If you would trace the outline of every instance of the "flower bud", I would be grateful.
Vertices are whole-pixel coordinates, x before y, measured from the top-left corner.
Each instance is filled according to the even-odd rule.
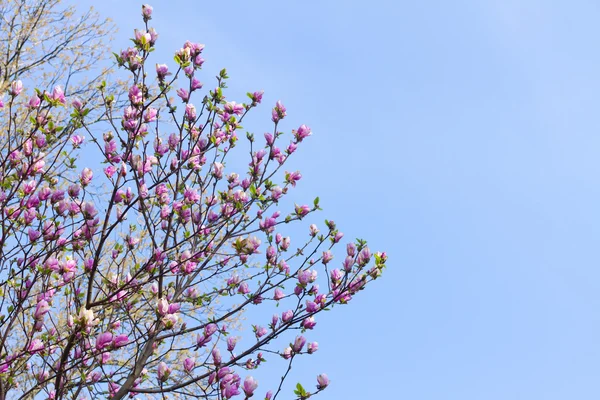
[[[320,390],[324,389],[329,385],[330,381],[326,374],[325,375],[324,373],[317,376],[317,381],[318,383],[317,388]]]

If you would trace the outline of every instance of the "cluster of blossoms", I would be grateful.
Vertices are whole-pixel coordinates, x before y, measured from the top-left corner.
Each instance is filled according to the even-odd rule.
[[[216,87],[200,97],[204,45],[187,41],[175,54],[175,68],[156,63],[153,78],[146,67],[159,35],[148,23],[154,14],[151,6],[141,8],[145,28],[134,31],[133,46],[115,55],[118,63],[130,76],[125,105],[118,105],[101,85],[106,121],[101,131],[86,117],[90,111],[79,99],[68,99],[59,87],[22,101],[23,83],[12,82],[0,107],[23,110],[22,126],[0,154],[0,203],[2,226],[0,268],[3,301],[0,305],[0,393],[19,390],[24,397],[75,398],[157,396],[177,390],[182,396],[212,398],[254,397],[259,384],[250,372],[259,369],[270,356],[290,365],[301,356],[316,353],[320,344],[306,339],[316,329],[321,311],[348,302],[370,282],[381,275],[387,258],[385,253],[372,253],[364,240],[346,244],[343,259],[336,261],[335,250],[344,237],[332,220],[321,228],[311,223],[306,239],[295,242],[283,233],[287,224],[303,220],[320,208],[318,198],[311,204],[296,204],[286,212],[284,200],[303,178],[300,172],[285,170],[287,160],[313,132],[304,124],[287,134],[280,131],[288,112],[279,100],[272,109],[273,130],[259,140],[251,133],[246,134],[250,157],[246,172],[232,172],[227,163],[230,152],[242,142],[237,135],[246,114],[263,102],[263,91],[248,93],[249,103],[234,102],[225,97],[227,71],[219,71]],[[244,326],[239,316],[249,307],[284,309],[250,325],[253,334],[234,336]],[[81,147],[102,157],[103,173],[95,173],[94,167],[77,168],[77,153]],[[295,394],[303,400],[329,386],[329,377],[321,373],[312,392],[297,384]],[[275,340],[294,330],[302,331],[286,346],[280,347]],[[59,109],[71,110],[70,118],[56,122]],[[283,387],[265,393],[265,399],[276,399]],[[17,125],[12,113],[4,113],[9,127]],[[158,115],[169,115],[171,125],[163,124]]]

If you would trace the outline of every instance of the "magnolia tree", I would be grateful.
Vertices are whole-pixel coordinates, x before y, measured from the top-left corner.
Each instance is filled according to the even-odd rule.
[[[97,105],[97,85],[108,71],[99,67],[106,58],[108,50],[106,43],[110,32],[115,29],[107,19],[103,19],[92,10],[82,13],[77,13],[73,6],[63,6],[60,0],[3,0],[0,4],[0,77],[0,91],[4,92],[12,82],[19,80],[30,83],[39,88],[47,88],[60,83],[65,93]]]
[[[270,133],[238,135],[245,116],[261,103],[262,92],[249,93],[247,103],[230,102],[225,96],[227,73],[221,70],[214,88],[203,93],[198,74],[204,62],[201,44],[186,42],[175,54],[175,64],[148,65],[158,34],[150,25],[152,6],[142,6],[143,28],[135,31],[133,46],[116,54],[117,63],[129,76],[128,103],[121,107],[104,82],[99,88],[104,111],[98,116],[77,98],[67,98],[60,87],[26,96],[21,81],[11,82],[2,104],[2,127],[13,139],[4,143],[0,155],[1,254],[0,259],[0,398],[60,399],[145,397],[236,398],[278,398],[295,359],[318,350],[317,342],[307,342],[323,311],[348,302],[371,281],[380,276],[386,260],[385,252],[372,254],[364,240],[347,243],[335,253],[344,236],[333,221],[306,227],[306,236],[292,239],[281,232],[319,209],[318,197],[311,206],[286,201],[301,178],[300,172],[286,170],[286,163],[312,132],[304,125],[285,133],[286,108],[279,102],[273,107]],[[287,365],[274,387],[259,387],[255,377],[268,359],[282,359]],[[295,397],[303,400],[327,388],[330,380],[321,373],[314,384],[296,385]],[[248,169],[236,173],[227,165],[231,157],[248,157]],[[246,324],[239,314],[252,308],[252,320]],[[250,151],[232,156],[236,147]],[[13,123],[16,119],[26,121],[24,126]]]
[[[79,15],[73,6],[61,6],[61,0],[3,0],[0,4],[0,17],[2,21],[0,25],[0,76],[2,80],[0,87],[3,91],[12,81],[20,79],[31,79],[41,86],[60,82],[75,95],[86,96],[89,90],[94,90],[93,85],[82,85],[90,76],[84,78],[82,74],[96,69],[95,64],[103,59],[106,48],[104,40],[113,27],[108,20],[100,18],[98,14],[91,10]]]

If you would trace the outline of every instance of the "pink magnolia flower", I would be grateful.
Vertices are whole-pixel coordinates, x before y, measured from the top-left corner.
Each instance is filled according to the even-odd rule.
[[[250,290],[247,282],[242,282],[239,287],[238,289],[238,293],[242,294],[246,294],[250,293]]]
[[[115,348],[121,347],[126,345],[129,343],[129,339],[127,335],[123,334],[118,335],[113,338],[113,343],[112,343]]]
[[[76,266],[76,261],[71,259],[68,259],[63,262],[60,263],[61,272],[64,274],[71,273],[72,273],[76,271],[77,264]]]
[[[170,74],[168,70],[168,66],[165,64],[156,64],[156,71],[158,79],[162,81],[163,80],[164,80],[166,76],[170,75]]]
[[[268,261],[274,264],[275,262],[276,264],[276,255],[277,255],[275,247],[271,246],[270,245],[267,249],[266,253],[266,257]]]
[[[47,301],[43,300],[42,300],[37,303],[36,308],[34,315],[34,319],[39,320],[43,319],[43,318],[47,312],[48,313],[51,307],[49,305]]]
[[[195,120],[196,118],[196,109],[194,105],[190,104],[186,104],[184,115],[187,120],[191,122]]]
[[[197,349],[203,347],[212,340],[212,336],[202,335],[198,334],[196,338]]]
[[[314,282],[313,276],[313,272],[312,271],[307,269],[308,270],[303,270],[299,271],[297,276],[298,282],[300,285],[305,286],[309,283]]]
[[[239,115],[243,114],[244,110],[245,110],[243,105],[242,104],[238,104],[234,101],[230,102],[227,102],[224,107],[224,109],[227,113],[232,114]]]
[[[143,102],[143,93],[137,85],[133,85],[129,90],[129,98],[132,104],[135,105],[141,105]]]
[[[267,329],[266,328],[261,326],[257,326],[256,328],[255,326],[255,335],[257,339],[258,339],[263,336],[267,333]]]
[[[11,86],[9,90],[9,94],[14,97],[18,96],[22,91],[23,89],[23,85],[21,80],[17,80],[17,81],[11,83]]]
[[[347,255],[351,257],[354,257],[356,252],[356,247],[354,243],[348,243],[346,247],[347,251]]]
[[[324,251],[322,255],[322,263],[326,265],[327,264],[333,259],[333,254],[330,252],[332,251],[326,250],[328,251]]]
[[[276,327],[279,320],[279,316],[277,314],[273,314],[270,326],[274,331]]]
[[[286,170],[285,175],[286,182],[290,184],[294,187],[296,186],[296,182],[300,180],[302,177],[302,176],[299,171],[291,172],[287,172]]]
[[[146,111],[144,115],[144,122],[148,123],[156,120],[158,114],[158,110],[154,108],[150,107],[146,110]]]
[[[289,236],[282,239],[282,241],[281,246],[282,250],[286,251],[289,247],[291,243],[291,239]]]
[[[285,348],[283,353],[282,356],[285,359],[290,359],[292,356],[292,348],[290,347],[286,347],[288,348]]]
[[[60,270],[59,263],[57,259],[53,257],[47,259],[44,265],[46,268],[52,271],[58,272]]]
[[[272,146],[274,143],[274,136],[270,133],[265,133],[264,135],[266,142],[266,143],[268,146]]]
[[[203,50],[205,46],[204,44],[189,42],[191,41],[187,41],[184,45],[184,49],[188,49],[192,57],[195,57],[200,54]]]
[[[300,142],[305,138],[311,135],[312,133],[310,128],[305,125],[301,125],[298,129],[297,131],[293,131],[295,137],[297,142]]]
[[[36,122],[42,126],[44,126],[47,124],[51,117],[51,115],[48,110],[41,110],[43,111],[39,112],[36,118]]]
[[[96,338],[96,347],[99,351],[100,350],[112,344],[113,337],[112,333],[108,332],[106,332],[101,334]]]
[[[31,242],[34,242],[41,237],[41,233],[38,231],[31,228],[28,231],[28,236]]]
[[[294,315],[292,310],[288,310],[284,312],[283,311],[281,319],[285,323],[287,323],[292,320],[292,319]]]
[[[77,319],[78,323],[85,327],[90,327],[98,324],[99,320],[95,318],[93,310],[89,309],[89,310],[84,307],[82,307],[79,312]]]
[[[212,323],[210,324],[208,324],[204,329],[204,333],[206,336],[210,336],[214,334],[218,329],[218,327],[216,324]]]
[[[292,350],[297,353],[301,352],[306,342],[306,339],[302,336],[297,336],[295,339],[294,343],[292,345]]]
[[[147,4],[143,4],[145,5],[142,5],[142,15],[145,22],[146,22],[151,19],[151,18],[153,11],[153,7]]]
[[[283,291],[281,289],[277,288],[276,287],[274,294],[274,300],[278,301],[285,297],[285,295]]]
[[[112,397],[119,391],[120,387],[120,386],[113,382],[110,382],[108,387],[109,391],[109,396]]]
[[[79,185],[75,184],[69,186],[67,191],[70,197],[74,199],[79,197],[80,192],[81,188]]]
[[[295,213],[300,217],[302,217],[306,215],[310,212],[310,207],[307,205],[301,205],[301,206],[296,204],[295,207]]]
[[[194,369],[195,365],[195,359],[193,358],[186,358],[183,363],[184,369],[185,371],[189,373],[190,372]]]
[[[223,385],[222,390],[223,395],[225,399],[229,399],[240,394],[239,387],[239,381],[234,381],[236,382],[227,382]]]
[[[352,269],[352,265],[353,267],[355,259],[351,256],[347,256],[344,261],[343,264],[344,269],[346,272],[350,272]]]
[[[222,360],[220,352],[218,348],[216,348],[212,350],[212,352],[213,362],[215,366],[217,366],[221,364]]]
[[[26,205],[29,208],[38,208],[40,204],[40,199],[38,195],[34,194],[32,194],[28,199]]]
[[[38,108],[40,106],[41,102],[40,98],[36,95],[32,96],[28,103],[28,107],[32,109]]]
[[[259,104],[261,103],[264,92],[265,91],[257,91],[253,93],[250,96],[251,99],[254,104]]]
[[[141,240],[137,237],[128,235],[127,236],[125,240],[128,247],[128,248],[133,249],[140,241]]]
[[[254,393],[254,392],[258,386],[258,382],[251,376],[247,376],[245,380],[244,381],[243,386],[242,388],[247,398],[248,397],[252,397]]]
[[[163,298],[162,298],[158,300],[157,305],[157,310],[159,314],[163,316],[168,314],[169,312],[169,304],[167,300]]]
[[[203,66],[201,65],[204,64],[204,58],[201,57],[203,56],[197,55],[198,56],[194,57],[194,65],[199,68]]]
[[[27,139],[23,145],[23,151],[26,156],[31,156],[33,151],[33,143],[31,139]]]
[[[83,103],[77,98],[73,99],[72,103],[71,103],[75,110],[80,111],[81,111],[83,107]]]
[[[188,91],[183,88],[181,88],[176,91],[177,95],[181,98],[183,102],[188,102],[189,100],[189,95]]]
[[[343,276],[342,272],[338,269],[333,269],[330,274],[332,283],[336,283],[340,282],[343,277]]]
[[[148,29],[148,34],[150,35],[150,39],[149,43],[151,47],[152,46],[155,44],[158,37],[159,36],[154,27],[152,27]]]
[[[324,373],[321,374],[317,376],[317,381],[318,383],[317,388],[320,390],[324,389],[329,385],[330,381],[326,374]]]
[[[371,253],[368,247],[365,247],[360,251],[356,261],[360,266],[363,266],[369,263],[371,257]]]
[[[204,86],[203,85],[198,79],[194,78],[193,77],[190,85],[191,87],[192,92],[194,90],[200,89]]]
[[[53,89],[52,96],[51,96],[53,100],[57,101],[59,103],[64,105],[66,102],[65,96],[63,91],[61,87],[56,85]]]
[[[276,106],[273,108],[272,113],[272,121],[276,123],[283,119],[287,115],[286,110],[286,109],[280,101],[277,101]]]
[[[171,303],[170,305],[169,303],[168,314],[174,314],[178,312],[180,310],[181,306],[179,303]]]
[[[218,179],[221,179],[223,176],[223,170],[224,166],[222,163],[218,162],[214,162],[213,165],[213,170],[212,172],[214,177]]]
[[[168,367],[166,363],[162,362],[160,362],[157,368],[157,376],[159,381],[163,382],[167,381],[172,370],[172,369]]]
[[[39,371],[35,376],[39,384],[49,378],[49,372],[46,370],[41,370],[43,371]]]
[[[230,353],[231,352],[234,350],[237,343],[237,338],[233,337],[234,336],[229,336],[227,339],[227,349]]]
[[[93,204],[89,202],[84,202],[82,206],[82,211],[86,219],[92,219],[96,216],[98,212],[95,208]]]
[[[28,347],[28,351],[33,354],[37,353],[43,350],[44,350],[44,346],[43,342],[39,339],[33,339]]]
[[[110,352],[103,352],[99,357],[99,361],[101,364],[105,364],[109,362],[112,358],[112,356]]]
[[[297,144],[295,143],[290,143],[286,149],[286,152],[289,154],[291,154],[295,152],[297,148]]]
[[[162,320],[166,327],[167,328],[169,329],[174,327],[178,321],[178,319],[176,315],[172,314],[166,314],[163,318]]]
[[[306,318],[305,318],[302,323],[301,326],[306,329],[313,329],[316,324],[316,323],[313,316],[311,316]]]
[[[94,382],[98,382],[101,379],[102,375],[100,371],[93,371],[91,375],[90,376],[90,381],[96,383]]]
[[[46,145],[47,143],[46,138],[44,135],[40,134],[38,134],[35,139],[35,143],[36,145],[39,149],[43,149]]]
[[[269,233],[273,232],[275,226],[277,222],[275,218],[271,217],[264,219],[260,221],[259,225],[260,229],[265,231]]]
[[[93,177],[93,173],[91,169],[87,168],[84,168],[82,172],[81,171],[80,180],[83,187],[87,186],[91,181]]]
[[[319,306],[315,302],[308,300],[306,302],[306,311],[309,313],[313,313],[319,310]]]

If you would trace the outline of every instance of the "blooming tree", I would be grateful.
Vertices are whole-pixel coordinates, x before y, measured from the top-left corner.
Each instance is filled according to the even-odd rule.
[[[0,3],[0,79],[0,91],[5,92],[12,82],[20,80],[30,83],[34,87],[45,88],[60,84],[67,95],[77,96],[81,99],[93,102],[97,95],[97,86],[109,69],[98,67],[104,64],[108,50],[106,43],[110,33],[114,28],[109,20],[101,18],[92,9],[79,14],[73,6],[63,6],[60,0],[5,0]]]
[[[387,257],[384,252],[372,254],[364,240],[351,241],[336,252],[344,236],[333,221],[308,226],[306,239],[285,237],[286,225],[297,223],[320,208],[318,198],[310,205],[298,204],[288,209],[286,200],[302,177],[300,172],[286,170],[286,162],[312,133],[305,125],[284,133],[285,106],[279,101],[273,106],[271,131],[263,136],[239,135],[244,117],[262,102],[262,92],[249,93],[245,104],[226,99],[227,71],[221,70],[212,89],[203,92],[199,74],[204,62],[202,44],[187,42],[175,54],[175,65],[150,65],[149,58],[159,35],[150,25],[152,6],[142,6],[143,28],[135,31],[133,46],[115,55],[118,65],[129,74],[128,103],[121,107],[104,82],[98,88],[104,112],[97,116],[78,98],[68,97],[58,85],[50,92],[38,90],[28,98],[20,81],[11,82],[2,104],[1,124],[14,140],[4,142],[0,154],[0,294],[0,398],[67,398],[182,397],[214,399],[249,398],[258,394],[258,383],[252,374],[270,358],[283,358],[288,365],[277,387],[261,388],[264,399],[278,398],[294,360],[318,350],[318,342],[307,342],[307,332],[314,330],[323,311],[350,302],[356,293],[381,274]],[[244,142],[249,151],[247,170],[236,173],[227,166],[234,150]],[[295,396],[303,400],[327,388],[330,379],[322,373],[308,390],[298,383]],[[260,316],[241,329],[240,313],[254,306]],[[103,168],[96,170],[90,161],[100,160]],[[16,118],[26,122],[24,127],[14,123]]]

